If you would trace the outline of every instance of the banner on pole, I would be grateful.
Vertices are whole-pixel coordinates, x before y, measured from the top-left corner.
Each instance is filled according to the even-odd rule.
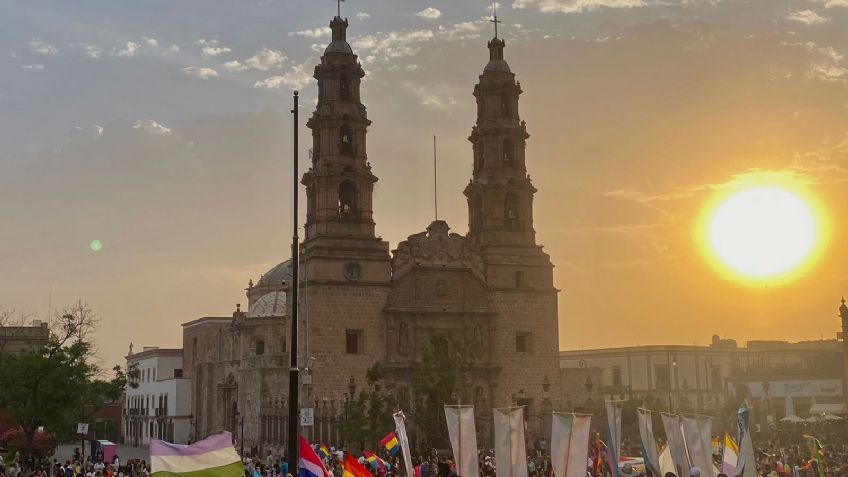
[[[478,464],[476,434],[473,406],[456,405],[450,406],[446,405],[444,408],[449,435],[457,469],[457,477],[477,477],[478,471]]]
[[[618,462],[620,454],[621,440],[621,430],[622,408],[620,403],[606,402],[605,404],[607,420],[608,447],[609,459],[610,475],[614,477],[618,477],[619,473]]]
[[[675,474],[679,476],[688,476],[690,468],[686,446],[681,427],[680,417],[677,415],[662,413],[662,419],[671,456],[676,471]]]
[[[591,430],[591,416],[586,415],[564,414],[554,413],[552,421],[551,454],[551,460],[555,477],[585,477],[588,454],[589,441]]]
[[[414,469],[412,464],[410,448],[404,422],[405,416],[401,410],[393,415],[396,427],[396,436],[401,448],[405,468],[407,477],[414,477]]]
[[[524,432],[524,406],[493,409],[495,437],[495,455],[499,477],[527,477],[526,446]]]
[[[651,412],[645,409],[638,409],[637,412],[640,434],[645,462],[646,469],[650,470],[653,475],[658,477],[662,475],[660,468],[659,458],[657,450],[657,444],[652,425],[652,416]]]
[[[711,422],[709,418],[699,417],[682,417],[682,429],[691,464],[701,470],[701,476],[706,477],[714,477],[712,471],[713,466],[712,461],[711,428]],[[704,442],[704,436],[706,432],[707,440],[708,441]]]

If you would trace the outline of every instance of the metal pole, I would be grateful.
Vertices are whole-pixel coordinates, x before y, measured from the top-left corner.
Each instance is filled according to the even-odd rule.
[[[298,395],[299,386],[298,371],[298,327],[297,323],[298,317],[299,254],[298,223],[298,120],[298,92],[294,90],[293,99],[293,144],[293,231],[291,257],[292,265],[292,281],[291,285],[292,301],[290,318],[291,322],[291,333],[289,384],[289,397],[288,401],[289,409],[288,417],[289,423],[287,444],[289,472],[293,475],[297,475],[299,422],[298,417],[299,400]]]
[[[434,180],[434,202],[435,216],[435,220],[438,220],[438,205],[437,174],[437,166],[436,143],[436,137],[434,134],[433,139],[433,158]]]
[[[244,444],[245,440],[244,431],[244,416],[243,413],[240,417],[240,452],[243,460],[244,456]]]

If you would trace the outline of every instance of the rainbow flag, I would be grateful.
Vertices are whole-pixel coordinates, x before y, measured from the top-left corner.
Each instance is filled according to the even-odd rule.
[[[398,440],[394,432],[391,432],[381,440],[380,444],[384,446],[386,450],[393,454],[393,455],[400,451],[400,445]]]
[[[378,469],[382,469],[383,471],[387,470],[387,466],[385,461],[384,461],[379,457],[375,454],[369,451],[363,451],[363,455],[370,464],[372,468]]]
[[[326,445],[322,444],[318,447],[318,452],[322,459],[327,459],[330,455],[330,451],[329,449]]]
[[[228,431],[213,435],[190,445],[182,445],[170,443],[161,440],[151,439],[149,448],[150,454],[151,476],[160,477],[244,477],[244,466],[232,443],[232,435]]]

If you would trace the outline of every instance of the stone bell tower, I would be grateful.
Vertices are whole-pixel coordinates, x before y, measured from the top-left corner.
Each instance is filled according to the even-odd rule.
[[[371,124],[361,98],[361,82],[366,74],[346,39],[348,21],[337,15],[330,23],[332,38],[314,72],[318,88],[317,107],[306,125],[311,129],[313,142],[311,165],[300,181],[306,187],[307,207],[304,241],[301,246],[301,316],[304,348],[298,350],[305,365],[311,362],[311,389],[304,393],[316,402],[339,401],[350,382],[365,383],[365,372],[371,364],[382,358],[384,338],[382,311],[391,286],[391,266],[388,243],[376,236],[373,212],[373,192],[377,177],[373,174],[367,155],[367,129]]]
[[[527,416],[548,416],[557,403],[559,393],[558,322],[558,291],[553,284],[553,265],[550,258],[536,242],[533,215],[533,198],[537,191],[528,175],[525,151],[528,135],[526,125],[519,115],[519,99],[522,89],[504,58],[505,41],[497,36],[497,28],[494,37],[488,43],[489,59],[474,89],[477,106],[476,122],[468,139],[472,143],[473,161],[472,178],[464,191],[469,211],[469,239],[480,253],[484,265],[486,285],[490,299],[497,310],[493,325],[497,332],[493,341],[496,364],[500,369],[492,399],[493,406],[523,405]],[[550,428],[550,423],[543,418],[527,424],[530,435],[543,435],[543,431]]]
[[[839,309],[839,313],[841,320],[841,335],[843,343],[843,394],[847,403],[848,403],[848,338],[848,313],[848,306],[844,297],[843,296]]]

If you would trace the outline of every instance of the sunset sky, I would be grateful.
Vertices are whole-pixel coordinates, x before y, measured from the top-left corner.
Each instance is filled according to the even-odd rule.
[[[505,56],[524,89],[519,110],[529,129],[527,166],[536,186],[535,229],[556,267],[562,349],[666,343],[707,344],[712,334],[738,339],[831,339],[838,328],[837,307],[848,281],[848,0],[511,0],[500,3]],[[204,316],[227,316],[242,302],[246,284],[288,256],[291,233],[290,113],[292,88],[301,90],[303,119],[311,113],[318,92],[311,74],[327,42],[334,0],[156,0],[136,2],[54,0],[2,2],[0,10],[0,240],[0,307],[46,316],[50,300],[56,308],[82,297],[104,318],[98,340],[105,362],[120,362],[129,344],[179,347],[182,323]],[[368,156],[377,177],[375,215],[378,233],[393,244],[424,229],[432,219],[432,135],[439,136],[439,210],[456,233],[468,232],[463,189],[471,176],[471,145],[466,139],[476,116],[472,89],[487,60],[491,4],[480,0],[347,0],[341,13],[350,19],[349,40],[367,71],[362,94],[373,123],[368,138]],[[759,171],[776,172],[800,184],[823,204],[830,226],[830,240],[818,261],[789,283],[756,287],[741,284],[710,266],[696,244],[695,227],[709,198],[729,184]],[[301,127],[302,160],[306,161],[310,135]],[[97,253],[90,246],[95,239],[103,244]]]

